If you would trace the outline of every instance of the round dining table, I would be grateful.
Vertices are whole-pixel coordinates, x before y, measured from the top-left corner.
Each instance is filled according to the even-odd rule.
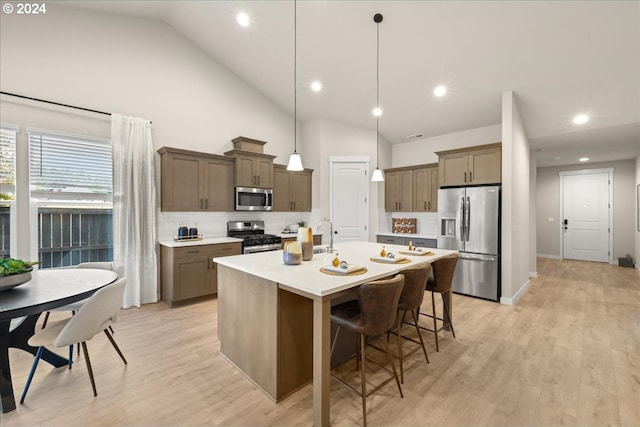
[[[32,271],[32,279],[24,284],[8,290],[0,291],[0,393],[2,414],[16,409],[9,360],[9,347],[18,348],[35,355],[37,348],[29,345],[27,341],[34,333],[34,329],[39,316],[43,312],[88,298],[99,289],[117,280],[118,276],[114,271],[96,269],[57,268],[36,270]],[[68,360],[44,348],[42,359],[57,367],[66,365]],[[14,329],[10,331],[11,320],[27,316],[24,321]]]

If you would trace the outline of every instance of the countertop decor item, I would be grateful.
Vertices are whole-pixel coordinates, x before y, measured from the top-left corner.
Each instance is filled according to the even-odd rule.
[[[346,270],[340,267],[324,266],[320,268],[320,272],[330,275],[343,276],[359,275],[364,274],[368,271],[366,267],[360,266],[350,265]]]
[[[389,256],[383,257],[378,257],[371,257],[369,261],[381,263],[400,264],[410,263],[412,261],[408,258],[403,256],[387,257]]]
[[[0,276],[0,291],[4,291],[16,287],[25,283],[31,280],[32,276],[31,275],[31,270],[23,273],[5,276]]]
[[[415,234],[417,230],[417,218],[392,218],[392,229],[393,233]]]
[[[34,265],[40,264],[40,261],[25,261],[18,259],[9,258],[0,260],[0,291],[7,290],[25,283],[31,280],[31,273]]]

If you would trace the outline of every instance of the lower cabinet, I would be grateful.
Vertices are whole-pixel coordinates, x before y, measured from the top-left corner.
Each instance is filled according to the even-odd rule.
[[[217,264],[213,262],[212,258],[217,257],[242,254],[241,242],[206,245],[198,245],[178,247],[161,246],[161,279],[162,299],[171,307],[174,302],[217,293]]]
[[[418,238],[407,236],[397,236],[377,235],[377,242],[387,244],[408,245],[411,240],[412,246],[423,248],[437,248],[437,239],[422,238]]]
[[[322,244],[322,235],[313,235],[313,246],[317,246]],[[284,250],[284,244],[288,242],[292,242],[297,240],[297,237],[282,237],[281,240],[282,247]]]

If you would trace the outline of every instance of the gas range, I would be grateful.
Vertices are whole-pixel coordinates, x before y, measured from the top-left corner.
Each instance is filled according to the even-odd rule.
[[[264,233],[264,221],[231,221],[227,223],[228,237],[242,238],[243,254],[277,250],[281,249],[281,240],[280,236],[273,235]]]

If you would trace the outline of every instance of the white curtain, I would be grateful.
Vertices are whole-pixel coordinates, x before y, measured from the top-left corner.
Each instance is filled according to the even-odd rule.
[[[127,286],[124,296],[123,307],[139,306],[144,303],[157,302],[156,214],[155,163],[151,134],[150,122],[144,119],[112,114],[111,133],[113,148],[113,171],[114,175],[113,186],[113,254],[116,271],[120,277],[127,277]]]

